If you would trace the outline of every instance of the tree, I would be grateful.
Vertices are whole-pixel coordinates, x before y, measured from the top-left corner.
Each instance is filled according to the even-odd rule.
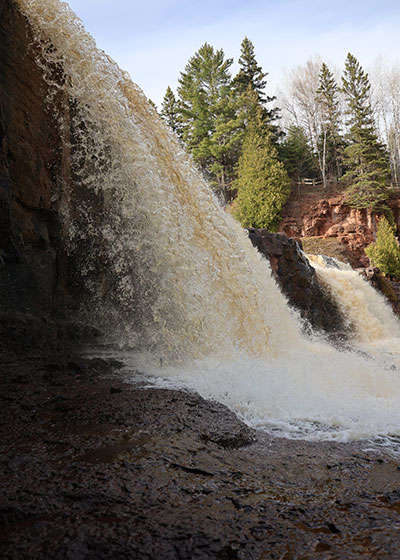
[[[321,111],[317,92],[319,85],[319,76],[321,65],[321,59],[308,60],[304,66],[299,66],[295,68],[289,73],[287,91],[282,97],[283,106],[289,118],[290,124],[302,127],[305,131],[309,142],[314,153],[318,153],[318,141],[320,137],[321,129]]]
[[[258,64],[255,56],[253,43],[246,37],[242,40],[241,49],[241,54],[239,58],[239,63],[240,69],[233,81],[233,85],[239,96],[245,94],[250,86],[257,96],[258,102],[262,108],[262,113],[263,121],[268,124],[277,119],[279,111],[277,108],[267,109],[266,104],[276,100],[275,96],[268,96],[265,94],[266,78],[268,74],[263,72],[262,68]]]
[[[304,130],[301,126],[291,125],[283,143],[279,147],[279,155],[289,175],[294,181],[299,182],[304,177],[316,177],[318,174],[318,166],[315,155],[313,153]]]
[[[356,58],[349,53],[346,60],[344,73],[342,79],[342,90],[346,99],[348,120],[346,124],[349,126],[348,139],[349,143],[344,150],[344,163],[348,170],[342,178],[348,185],[347,191],[347,201],[349,205],[358,208],[372,208],[378,210],[383,209],[387,199],[386,182],[389,172],[387,155],[385,150],[378,140],[374,125],[373,114],[370,101],[370,85],[368,75],[364,72]]]
[[[163,100],[162,105],[161,116],[173,131],[180,137],[182,134],[182,121],[179,102],[176,99],[172,89],[168,86],[165,94]]]
[[[341,176],[341,157],[340,153],[343,146],[343,142],[340,135],[340,112],[338,96],[338,87],[335,78],[327,66],[323,61],[319,76],[319,86],[317,90],[317,99],[320,107],[321,117],[321,131],[318,146],[318,152],[320,155],[320,166],[324,187],[326,187],[328,174],[337,179]]]
[[[400,86],[400,65],[395,65],[389,68],[383,58],[379,56],[372,70],[373,81],[372,96],[375,119],[381,140],[386,144],[389,154],[392,178],[395,183],[400,183],[400,98],[399,94]]]
[[[182,136],[187,148],[192,154],[195,161],[206,175],[216,193],[222,196],[226,202],[231,198],[231,184],[235,175],[236,154],[240,145],[242,133],[236,107],[229,70],[232,63],[232,59],[225,60],[223,49],[216,50],[206,42],[189,61],[181,75],[178,89],[182,118],[183,132]]]
[[[373,264],[375,266],[385,275],[392,276],[399,278],[400,276],[400,249],[399,244],[395,236],[394,228],[385,217],[381,217],[378,226],[377,237],[376,241],[368,246],[365,250],[367,256]]]
[[[153,110],[154,108],[157,113],[157,106],[155,102],[153,102],[149,97],[147,100],[150,106],[153,107]]]
[[[236,209],[235,214],[244,227],[252,227],[265,228],[275,232],[281,220],[281,211],[290,193],[290,181],[283,165],[278,159],[276,150],[271,139],[271,132],[267,130],[263,124],[261,109],[259,109],[256,118],[250,122],[247,128],[238,165]]]

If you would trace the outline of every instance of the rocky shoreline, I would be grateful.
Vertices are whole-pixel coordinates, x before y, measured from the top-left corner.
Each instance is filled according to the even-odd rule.
[[[1,457],[0,556],[9,559],[193,559],[396,558],[400,545],[399,524],[400,502],[400,462],[385,454],[365,452],[362,444],[314,443],[275,438],[248,428],[223,405],[206,401],[197,395],[169,389],[152,389],[126,384],[115,364],[66,354],[46,357],[39,355],[27,357],[4,356],[1,366]]]

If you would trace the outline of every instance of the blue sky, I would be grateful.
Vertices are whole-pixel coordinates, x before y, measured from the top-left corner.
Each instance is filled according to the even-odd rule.
[[[265,72],[269,72],[267,89],[269,94],[274,94],[282,81],[284,71],[304,62],[313,55],[320,55],[328,64],[342,67],[348,51],[352,52],[366,69],[379,55],[383,55],[390,64],[400,60],[400,0],[222,0],[69,0],[69,5],[83,21],[87,30],[93,35],[98,45],[114,58],[120,66],[129,72],[133,80],[144,90],[145,94],[159,105],[168,85],[176,89],[179,72],[183,70],[187,61],[206,40],[216,48],[223,48],[227,57],[239,58],[241,40],[247,35],[254,43],[257,60]]]

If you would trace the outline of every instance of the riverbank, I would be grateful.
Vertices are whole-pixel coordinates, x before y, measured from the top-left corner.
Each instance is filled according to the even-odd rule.
[[[119,374],[118,365],[71,355],[17,357],[9,355],[1,363],[1,463],[0,556],[10,559],[203,559],[378,558],[396,558],[400,547],[399,524],[400,502],[400,462],[387,455],[363,451],[363,444],[310,443],[285,440],[250,430],[222,405],[206,401],[196,395],[168,389],[150,389],[125,383]]]

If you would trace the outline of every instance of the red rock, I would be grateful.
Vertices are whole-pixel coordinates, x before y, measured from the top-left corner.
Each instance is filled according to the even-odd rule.
[[[369,266],[369,261],[364,252],[365,247],[375,240],[379,215],[366,209],[352,209],[344,203],[344,193],[340,191],[341,187],[337,185],[335,191],[325,191],[317,187],[304,187],[300,194],[297,190],[293,192],[283,210],[283,218],[278,230],[290,237],[335,237],[352,251],[352,266]],[[393,192],[388,202],[392,209],[397,226],[400,231],[400,193]]]

